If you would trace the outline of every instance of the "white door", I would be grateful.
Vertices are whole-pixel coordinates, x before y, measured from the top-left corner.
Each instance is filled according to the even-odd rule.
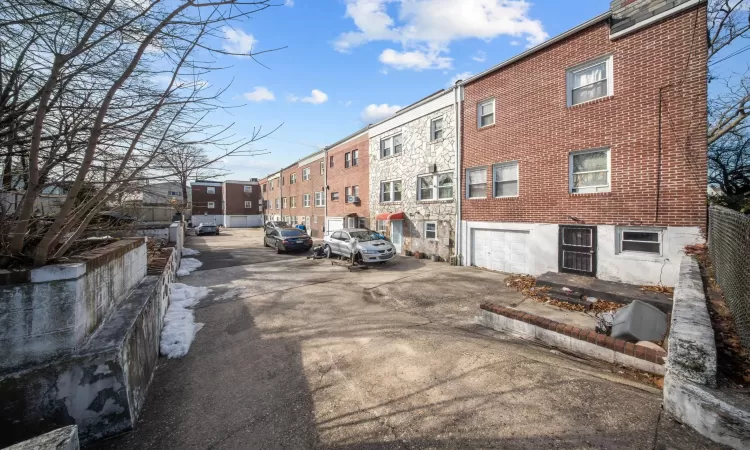
[[[400,254],[402,250],[403,234],[403,221],[397,220],[399,221],[391,221],[391,241],[395,248],[398,254]]]
[[[472,265],[506,273],[529,273],[529,233],[524,231],[496,230],[489,230],[473,229],[472,234]]]
[[[327,223],[326,230],[326,235],[330,235],[334,232],[338,230],[343,229],[343,219],[341,218],[330,218]]]
[[[230,216],[229,221],[229,227],[232,228],[243,228],[247,227],[247,218],[244,216]]]

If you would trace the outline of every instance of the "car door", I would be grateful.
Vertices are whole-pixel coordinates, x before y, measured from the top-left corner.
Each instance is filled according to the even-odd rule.
[[[341,231],[338,244],[339,245],[340,253],[341,254],[348,257],[351,253],[351,249],[349,244],[350,238],[349,233]]]
[[[339,247],[340,242],[339,240],[341,233],[340,231],[335,231],[331,236],[328,242],[329,247],[331,248],[331,252],[334,253],[338,254],[340,252]]]

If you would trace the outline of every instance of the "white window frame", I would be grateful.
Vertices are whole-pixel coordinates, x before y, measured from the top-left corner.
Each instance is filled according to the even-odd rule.
[[[296,173],[292,173],[290,176],[290,184],[296,184]]]
[[[430,124],[430,140],[433,142],[438,141],[444,139],[445,135],[444,118],[442,116],[431,119]],[[439,120],[441,123],[441,127],[439,130],[436,128],[436,124]],[[439,138],[435,135],[439,131],[441,132],[441,136]]]
[[[345,203],[349,203],[348,199],[351,194],[351,187],[347,186],[346,188],[345,186]]]
[[[434,241],[438,240],[438,229],[437,222],[435,221],[426,221],[424,224],[424,238],[427,240],[434,240]],[[429,233],[428,229],[428,225],[432,225],[434,226],[433,237],[429,237],[428,234]]]
[[[403,189],[403,184],[402,180],[390,180],[386,181],[381,181],[380,186],[380,203],[400,203],[403,199],[404,192]],[[395,183],[397,182],[401,183],[401,199],[397,200],[393,200],[394,195],[395,191]],[[386,201],[384,199],[384,195],[385,191],[384,188],[388,184],[389,188],[390,199]]]
[[[399,155],[403,153],[403,138],[402,133],[396,133],[396,134],[380,140],[380,158],[382,159],[392,157]],[[394,143],[395,137],[401,137],[401,142],[400,146],[401,148],[398,153],[395,152],[395,148]],[[389,149],[389,154],[385,156],[384,152],[383,152],[385,143],[389,143],[389,147],[385,147]]]
[[[331,192],[331,201],[338,201],[340,197],[340,195],[338,191],[334,192]],[[335,198],[334,199],[334,194],[337,197]]]
[[[376,220],[376,231],[380,233],[382,232],[383,233],[387,231],[387,221],[385,220]]]
[[[346,151],[345,156],[344,168],[350,168],[351,166],[351,153]]]
[[[244,205],[245,209],[251,209],[252,207],[252,201],[246,201],[244,202],[245,206]]]
[[[324,160],[320,162],[320,174],[323,175],[325,174],[325,160]]]
[[[608,146],[603,148],[601,148],[569,152],[569,194],[575,194],[595,193],[604,192],[611,192],[611,150]],[[573,161],[574,155],[578,155],[590,153],[598,153],[600,152],[606,152],[607,158],[607,185],[595,186],[591,186],[583,188],[574,188],[573,183],[574,176],[573,167]],[[599,171],[591,171],[595,173]]]
[[[623,226],[616,229],[617,240],[616,244],[617,254],[625,256],[630,255],[640,255],[645,256],[660,257],[664,255],[664,228],[648,227]],[[652,244],[657,243],[659,244],[659,252],[647,252],[631,250],[624,250],[622,247],[623,241],[638,242],[644,242]],[[657,234],[658,238],[658,242],[646,241],[624,240],[624,232],[653,233]]]
[[[302,175],[303,181],[306,181],[310,179],[310,169],[311,168],[307,167],[302,170]]]
[[[355,197],[355,198],[359,197],[359,186],[357,185],[351,187],[351,196]],[[402,187],[403,189],[403,186]]]
[[[275,199],[275,207],[276,209],[280,209],[281,205],[281,200],[282,199],[279,198]]]
[[[307,208],[311,207],[311,194],[303,194],[303,207]]]
[[[243,191],[246,193],[252,193],[252,186],[248,186],[246,184],[243,188]]]
[[[493,198],[512,198],[519,197],[520,193],[520,178],[519,161],[510,161],[509,162],[497,163],[492,166],[492,182]],[[495,168],[505,166],[510,166],[515,164],[516,171],[516,175],[517,193],[514,195],[498,195],[496,189],[496,182],[495,178],[496,174]]]
[[[297,197],[294,196],[290,197],[290,208],[296,208],[296,198]]]
[[[269,185],[270,183],[270,190],[274,190],[274,183],[275,185],[274,181],[276,180],[270,180]]]
[[[168,191],[168,195],[171,196],[177,196],[181,197],[181,193],[177,191]]]
[[[324,192],[320,191],[321,192],[315,192],[315,207],[324,207],[325,205],[325,197]]]
[[[287,197],[283,197],[282,200],[282,206],[283,208],[287,208],[288,203],[288,199]]]
[[[607,55],[595,59],[589,60],[583,63],[567,69],[566,72],[566,96],[567,106],[570,107],[580,105],[605,98],[610,97],[614,95],[613,57],[613,55]],[[607,95],[575,104],[572,103],[573,99],[572,97],[574,74],[581,71],[602,63],[602,62],[606,62],[607,90]]]
[[[418,201],[422,202],[439,201],[446,201],[453,200],[454,196],[453,194],[455,191],[455,176],[451,188],[452,194],[450,198],[440,198],[439,183],[441,175],[452,175],[455,173],[452,171],[446,171],[434,174],[429,174],[419,175],[417,181],[417,195]],[[421,179],[424,178],[428,178],[432,176],[433,182],[432,187],[433,193],[433,197],[426,199],[422,198]]]
[[[215,187],[207,187],[207,194],[215,194]]]
[[[496,121],[496,103],[495,98],[490,98],[492,99],[487,99],[477,104],[477,128],[480,129],[488,127],[495,125]],[[488,104],[492,104],[492,111],[493,119],[492,123],[486,125],[482,125],[482,120],[481,122],[482,114],[482,107]]]
[[[353,150],[351,153],[352,157],[351,155],[352,166],[358,166],[358,150]]]
[[[475,167],[466,169],[465,175],[466,177],[466,188],[465,197],[468,199],[487,199],[487,188],[486,190],[487,179],[486,175],[487,169],[486,165],[481,167]],[[474,171],[485,171],[485,195],[480,197],[471,197],[470,194],[471,190],[470,179],[470,173]]]
[[[215,202],[211,201],[209,202],[207,202],[207,209],[215,209]]]

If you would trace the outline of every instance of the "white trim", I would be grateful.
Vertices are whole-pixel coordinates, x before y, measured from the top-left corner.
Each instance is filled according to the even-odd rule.
[[[244,208],[247,209],[252,209],[252,201],[244,201]]]
[[[616,233],[615,254],[626,256],[632,255],[640,257],[648,256],[656,258],[664,256],[664,240],[663,236],[665,228],[661,227],[649,227],[627,226],[616,226]],[[653,233],[657,234],[658,241],[640,241],[626,240],[630,242],[644,242],[652,244],[657,243],[659,244],[659,252],[643,252],[631,250],[622,250],[622,244],[624,240],[623,234],[626,232]]]
[[[481,129],[489,127],[495,125],[496,121],[496,103],[495,98],[490,98],[484,100],[477,103],[477,129]],[[481,124],[481,120],[482,116],[481,111],[483,106],[492,102],[492,111],[493,121],[491,124],[483,125]]]
[[[222,183],[220,182],[190,182],[191,186],[205,186],[222,187]],[[151,188],[153,188],[159,185],[164,185],[173,184],[171,183],[161,183],[159,184],[153,184],[146,187]]]
[[[630,27],[610,35],[610,40],[615,40],[631,33],[639,29],[650,25],[665,18],[703,2],[704,0],[691,0],[659,14],[636,24]]]
[[[453,201],[455,197],[455,184],[456,186],[455,178],[452,180],[451,187],[452,194],[450,198],[440,198],[439,184],[441,175],[454,175],[455,172],[452,170],[429,174],[425,174],[417,175],[417,191],[416,193],[418,202]],[[424,200],[421,196],[422,192],[421,185],[421,179],[431,177],[433,178],[432,190],[433,192],[433,197]]]
[[[311,164],[319,159],[323,157],[324,159],[325,155],[325,151],[321,151],[301,160],[297,161],[298,167],[299,167]]]
[[[509,161],[507,162],[493,164],[492,169],[492,188],[493,198],[514,198],[519,197],[520,193],[520,176],[519,161]],[[515,165],[516,171],[516,176],[517,192],[515,195],[499,196],[497,194],[495,186],[495,168],[502,166],[509,166],[511,165]]]
[[[302,169],[302,181],[309,181],[311,177],[311,172],[310,167],[306,167]],[[307,178],[305,175],[307,170]]]
[[[466,199],[472,200],[473,199],[487,199],[487,191],[486,187],[487,181],[486,176],[487,166],[481,166],[479,167],[467,168],[465,172],[466,186],[466,190],[464,194]],[[485,173],[485,195],[481,197],[470,197],[470,188],[471,184],[470,183],[469,172],[473,171],[477,171],[482,169]]]
[[[252,186],[250,185],[244,185],[243,188],[243,192],[246,193],[252,193]]]
[[[307,193],[305,194],[303,194],[303,207],[306,208],[310,208],[311,206],[311,201],[310,195],[312,194]]]
[[[211,201],[207,202],[207,209],[215,209],[215,202]]]
[[[445,135],[445,121],[443,115],[430,119],[430,141],[435,142],[444,139]],[[438,130],[436,128],[434,123],[440,121],[442,125],[439,131],[442,133],[441,137],[439,138],[436,137],[435,134]]]
[[[206,194],[215,194],[215,186],[207,186]]]
[[[315,207],[324,207],[326,198],[325,197],[325,192],[321,191],[319,191],[314,193],[314,197]]]
[[[403,201],[404,192],[403,190],[404,184],[402,179],[396,179],[392,180],[380,181],[380,190],[379,197],[380,203],[399,203]],[[394,195],[395,191],[395,182],[401,182],[401,189],[400,193],[402,198],[398,200],[393,200]],[[391,199],[392,200],[384,201],[383,198],[384,189],[383,191],[384,184],[390,184],[390,188],[389,191]]]
[[[438,240],[438,230],[437,221],[425,221],[424,224],[424,238],[425,240],[436,241]],[[427,227],[429,225],[434,225],[434,234],[435,236],[431,238],[427,236],[428,232]]]
[[[614,82],[613,59],[613,55],[610,54],[589,60],[566,69],[566,97],[567,107],[578,106],[590,102],[613,96],[614,94]],[[607,95],[575,104],[572,103],[573,79],[573,74],[580,71],[602,63],[602,62],[606,63]]]
[[[571,194],[584,194],[588,193],[611,192],[611,176],[612,172],[611,157],[611,147],[602,147],[602,148],[574,151],[569,152],[569,188],[568,192]],[[591,186],[583,188],[578,188],[574,193],[573,188],[573,156],[576,155],[591,153],[595,153],[598,152],[606,152],[607,160],[607,186]]]

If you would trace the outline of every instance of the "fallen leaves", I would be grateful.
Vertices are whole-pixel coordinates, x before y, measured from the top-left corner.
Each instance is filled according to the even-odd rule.
[[[514,288],[523,294],[526,298],[530,298],[542,303],[549,304],[566,310],[582,312],[592,311],[596,313],[601,312],[616,310],[626,305],[602,300],[600,299],[587,305],[578,304],[551,298],[548,294],[550,288],[546,286],[536,287],[536,278],[528,275],[522,276],[511,276],[505,279],[506,286]]]
[[[653,286],[649,285],[645,285],[640,287],[640,291],[659,293],[663,294],[667,296],[671,299],[674,294],[674,288],[660,285]]]

